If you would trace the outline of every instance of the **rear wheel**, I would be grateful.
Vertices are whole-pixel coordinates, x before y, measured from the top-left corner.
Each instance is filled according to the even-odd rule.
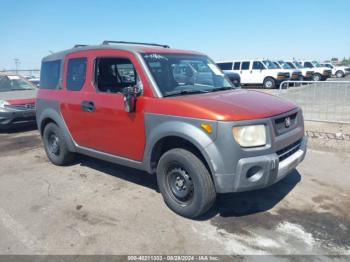
[[[339,70],[339,71],[336,72],[336,77],[339,78],[343,78],[344,77],[344,73],[343,72]]]
[[[43,134],[43,138],[45,150],[48,157],[53,164],[60,166],[70,164],[74,159],[74,154],[68,150],[68,147],[65,140],[61,130],[59,128],[55,123],[50,123],[45,126],[45,128]]]
[[[264,80],[263,85],[263,87],[267,89],[270,89],[275,88],[275,80],[273,78],[269,77],[268,77]]]
[[[322,79],[322,78],[321,74],[317,73],[316,72],[313,76],[313,81],[321,81]]]
[[[212,206],[215,201],[216,195],[214,185],[208,170],[200,159],[192,153],[184,149],[179,148],[166,151],[159,161],[157,169],[157,179],[159,188],[166,203],[173,211],[182,216],[192,218],[197,217],[203,214]]]

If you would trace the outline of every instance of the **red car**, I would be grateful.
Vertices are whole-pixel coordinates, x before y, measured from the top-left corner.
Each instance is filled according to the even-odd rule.
[[[20,125],[35,124],[35,107],[36,87],[25,79],[19,76],[15,75],[11,75],[1,74],[0,77],[0,130],[9,129]]]
[[[165,45],[105,41],[102,45],[92,46],[80,46],[45,57],[42,62],[40,89],[37,98],[37,122],[41,133],[48,158],[56,165],[65,165],[72,161],[75,153],[83,154],[146,171],[151,174],[156,174],[159,188],[167,205],[178,214],[187,217],[197,217],[204,213],[213,205],[217,193],[237,192],[264,188],[284,178],[305,158],[307,141],[304,135],[304,123],[301,109],[292,103],[277,97],[259,92],[237,89],[232,84],[210,58],[198,52],[173,49]]]

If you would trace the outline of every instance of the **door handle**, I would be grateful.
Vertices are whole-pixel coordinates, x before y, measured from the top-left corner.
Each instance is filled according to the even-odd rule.
[[[83,111],[90,112],[91,112],[95,111],[95,107],[94,102],[90,101],[82,101],[81,103],[81,107]]]

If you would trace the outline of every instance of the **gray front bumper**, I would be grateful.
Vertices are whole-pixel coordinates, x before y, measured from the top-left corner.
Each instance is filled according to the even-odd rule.
[[[303,161],[307,150],[307,139],[305,136],[301,141],[298,150],[281,161],[279,161],[279,157],[276,153],[240,159],[236,167],[236,173],[232,174],[215,174],[214,177],[216,188],[217,193],[239,192],[253,190],[263,188],[273,184],[281,180],[297,167],[298,164]]]
[[[4,112],[0,112],[0,129],[5,129],[10,127],[14,125],[18,125],[28,123],[35,123],[35,110],[28,110],[24,111],[14,111]]]

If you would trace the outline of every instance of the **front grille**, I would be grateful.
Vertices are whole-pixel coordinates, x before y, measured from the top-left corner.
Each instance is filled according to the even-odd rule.
[[[331,75],[331,70],[324,70],[324,75]]]
[[[284,115],[283,117],[279,117],[275,119],[274,120],[275,132],[276,130],[277,135],[280,135],[285,133],[293,129],[294,129],[297,124],[297,116],[298,112],[294,112],[296,113],[292,113],[289,115]],[[289,121],[288,119],[289,117]]]
[[[290,77],[290,73],[278,73],[278,78],[289,78]]]
[[[311,71],[307,71],[306,74],[306,76],[310,76],[314,73]]]
[[[18,105],[8,105],[4,106],[8,109],[13,110],[25,111],[30,110],[35,110],[35,104],[20,104]]]
[[[296,152],[300,149],[302,139],[301,141],[301,139],[296,142],[276,152],[277,156],[278,154],[279,160],[280,162],[284,160]]]

